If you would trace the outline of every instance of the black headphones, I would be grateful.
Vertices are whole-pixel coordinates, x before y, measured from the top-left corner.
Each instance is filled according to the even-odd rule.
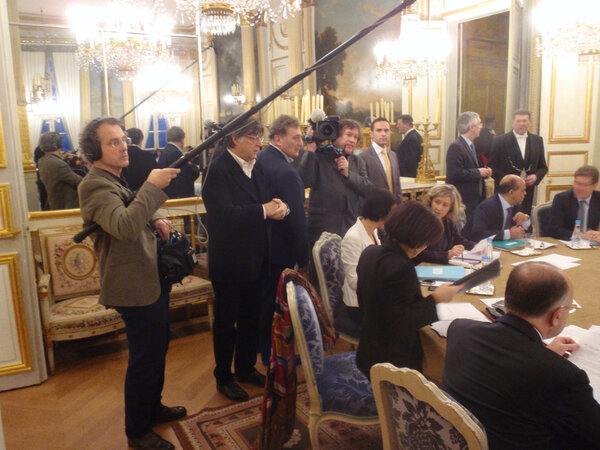
[[[114,119],[115,123],[122,127],[119,121],[115,119],[105,117],[102,117],[91,120],[85,128],[82,134],[82,138],[80,142],[80,151],[90,163],[102,159],[102,150],[99,138],[97,132],[98,128],[104,123],[111,123]]]

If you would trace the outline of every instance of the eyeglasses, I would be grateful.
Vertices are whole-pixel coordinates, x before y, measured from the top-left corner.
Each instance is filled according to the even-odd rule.
[[[568,313],[572,313],[581,308],[575,303],[573,303],[567,306],[562,306],[562,308],[566,310]]]
[[[582,187],[589,187],[594,185],[596,183],[587,183],[576,181],[574,181],[574,185]]]
[[[121,138],[116,138],[109,141],[106,145],[110,145],[111,147],[115,149],[119,148],[123,144],[128,145],[126,146],[131,145],[132,140],[128,137],[124,136]]]
[[[263,141],[263,136],[262,134],[258,134],[256,135],[245,135],[245,137],[247,137],[253,140],[261,142]]]

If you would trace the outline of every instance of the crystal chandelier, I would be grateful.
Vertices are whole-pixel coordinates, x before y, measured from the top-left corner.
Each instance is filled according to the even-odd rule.
[[[537,56],[548,55],[565,55],[570,54],[583,56],[592,55],[600,55],[600,2],[596,0],[571,0],[566,7],[560,0],[546,0],[537,7],[534,13],[534,20],[539,33],[536,44]]]
[[[384,41],[376,45],[375,50],[377,61],[377,68],[376,75],[378,79],[393,81],[401,80],[408,82],[430,75],[434,75],[445,72],[446,60],[449,49],[449,39],[447,35],[445,21],[431,20],[421,20],[417,13],[409,13],[402,16],[400,37],[394,41]]]
[[[301,0],[232,0],[220,2],[212,0],[175,0],[177,10],[189,20],[196,21],[201,33],[209,35],[224,35],[233,33],[242,20],[252,26],[262,22],[272,22],[292,16],[301,9]]]
[[[134,81],[135,88],[144,96],[152,93],[156,93],[149,99],[153,106],[154,111],[164,113],[182,113],[186,111],[190,108],[190,104],[189,100],[192,88],[192,79],[188,76],[182,74],[179,66],[163,62],[157,62],[157,63],[143,67],[139,72]]]
[[[133,77],[137,69],[167,54],[170,48],[170,39],[169,34],[174,24],[172,18],[168,16],[161,1],[155,1],[153,8],[148,8],[139,0],[113,0],[110,4],[100,7],[77,7],[69,11],[69,20],[76,32],[77,44],[77,57],[79,65],[85,68],[91,67],[102,68],[106,63],[106,69],[122,79],[129,79]]]

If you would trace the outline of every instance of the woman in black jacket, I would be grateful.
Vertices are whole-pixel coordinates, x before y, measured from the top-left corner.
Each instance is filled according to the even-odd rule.
[[[380,362],[388,362],[400,367],[406,367],[421,370],[423,353],[418,332],[420,328],[438,320],[435,304],[442,302],[449,302],[458,290],[459,286],[444,285],[439,287],[429,296],[423,298],[412,260],[430,244],[437,242],[442,232],[442,224],[439,218],[428,208],[416,201],[410,200],[393,209],[385,223],[385,230],[390,240],[381,246],[370,246],[362,252],[357,268],[357,296],[363,317],[363,321],[357,355],[357,366],[368,378],[371,366]]]

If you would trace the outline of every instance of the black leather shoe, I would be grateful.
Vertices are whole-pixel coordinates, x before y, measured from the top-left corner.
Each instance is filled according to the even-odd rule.
[[[265,386],[266,377],[258,372],[254,367],[249,374],[243,375],[236,375],[235,377],[236,381],[243,383],[247,383],[261,388]]]
[[[146,434],[138,438],[128,439],[128,445],[132,448],[140,450],[173,450],[175,447],[169,442],[165,440],[153,431],[151,431]]]
[[[184,417],[188,414],[185,408],[181,406],[169,407],[161,405],[161,409],[158,414],[154,418],[153,423],[154,425],[162,423],[170,422]]]
[[[217,383],[217,391],[224,395],[231,400],[241,402],[249,400],[249,395],[239,384],[234,381],[231,381],[226,383],[221,384]]]

